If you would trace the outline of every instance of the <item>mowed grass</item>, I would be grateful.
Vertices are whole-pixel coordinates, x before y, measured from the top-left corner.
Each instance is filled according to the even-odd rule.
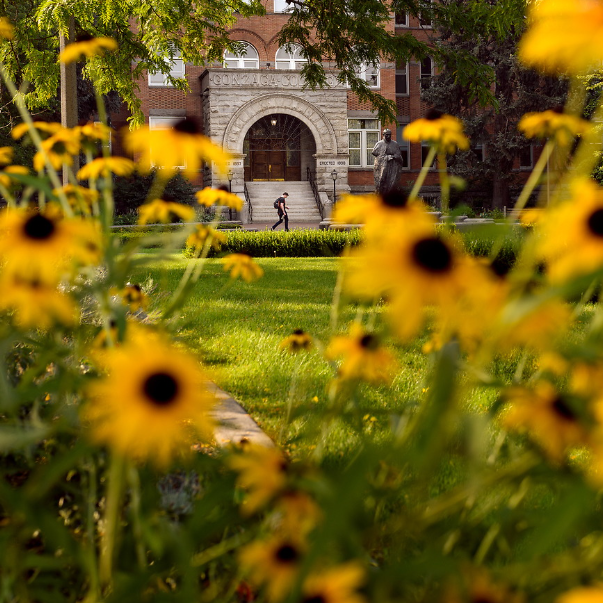
[[[207,260],[201,276],[180,312],[179,335],[191,349],[198,353],[214,381],[238,400],[268,434],[285,446],[311,448],[319,443],[320,422],[327,405],[327,390],[335,369],[322,356],[321,347],[327,344],[331,334],[330,321],[332,301],[337,279],[338,258],[261,258],[256,260],[265,273],[263,278],[251,284],[229,279],[219,260]],[[362,387],[349,401],[345,419],[355,422],[354,431],[342,424],[330,433],[326,453],[342,455],[354,445],[353,431],[370,432],[377,437],[389,437],[390,416],[402,411],[405,405],[422,397],[429,361],[416,345],[397,348],[401,369],[391,387]],[[159,291],[174,291],[188,261],[176,254],[154,264],[152,268],[141,269],[135,276],[140,283],[151,278]],[[293,355],[279,349],[280,342],[299,327],[317,339],[315,350]],[[348,305],[338,316],[339,331],[345,330],[359,309]],[[155,295],[152,310],[160,310],[166,300],[165,295]]]

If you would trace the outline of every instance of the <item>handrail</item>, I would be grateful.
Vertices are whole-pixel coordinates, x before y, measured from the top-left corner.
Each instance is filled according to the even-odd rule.
[[[309,181],[321,219],[324,219],[324,208],[322,203],[320,197],[314,176],[312,172],[308,166],[307,169],[307,180]]]
[[[251,223],[252,221],[253,213],[253,209],[246,182],[244,182],[244,192],[245,200],[247,204],[248,208],[248,222]]]

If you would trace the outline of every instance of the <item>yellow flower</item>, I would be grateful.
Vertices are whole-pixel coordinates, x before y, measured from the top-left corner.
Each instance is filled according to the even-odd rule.
[[[47,122],[37,121],[33,123],[33,127],[41,134],[50,136],[58,132],[63,129],[60,123],[54,122]],[[22,123],[13,128],[11,134],[16,141],[25,135],[29,130],[30,126],[26,123]]]
[[[6,17],[0,17],[0,37],[10,40],[14,38],[14,27]]]
[[[56,196],[61,192],[66,196],[68,202],[72,208],[84,214],[89,215],[94,204],[98,202],[99,196],[99,192],[82,186],[72,184],[68,184],[59,189],[54,189],[53,191]]]
[[[48,329],[56,323],[60,323],[64,325],[73,325],[77,317],[77,309],[73,300],[64,294],[57,290],[56,286],[49,285],[40,281],[24,279],[14,273],[3,276],[0,280],[0,310],[14,311],[14,320],[17,325],[23,328],[33,328]]]
[[[118,46],[116,41],[112,38],[108,37],[100,37],[73,43],[66,46],[64,50],[60,53],[59,58],[61,62],[66,64],[78,61],[85,57],[103,56],[108,51],[112,51],[117,50]]]
[[[62,219],[55,215],[19,209],[11,209],[0,212],[0,255],[4,261],[4,269],[6,273],[19,275],[24,278],[54,284],[64,273],[72,268],[74,264],[94,264],[98,262],[101,246],[100,233],[97,222],[79,219]]]
[[[547,271],[551,281],[557,283],[576,276],[594,271],[603,267],[603,190],[595,182],[585,179],[580,179],[572,182],[570,187],[571,199],[552,208],[546,213],[536,227],[539,238],[537,245],[537,254],[547,264]]]
[[[203,248],[209,236],[211,239],[211,247],[218,251],[222,244],[226,243],[227,239],[226,235],[218,230],[211,227],[206,226],[202,224],[198,224],[196,227],[194,232],[186,239],[186,247],[194,247],[197,251]]]
[[[593,587],[578,587],[564,593],[556,599],[555,603],[603,603],[603,587],[591,586]]]
[[[293,538],[301,536],[305,537],[310,532],[319,524],[323,517],[322,511],[312,498],[302,492],[287,492],[280,496],[274,506],[276,517],[276,525],[279,533]]]
[[[457,149],[465,150],[469,148],[469,141],[463,132],[463,126],[461,121],[457,118],[432,109],[426,114],[425,118],[421,118],[416,120],[405,127],[403,133],[404,139],[414,142],[418,142],[427,141],[438,149],[438,152],[444,152],[450,154],[454,153]]]
[[[222,259],[224,271],[230,271],[230,277],[234,279],[240,277],[247,282],[251,282],[262,277],[264,273],[263,269],[248,255],[239,253],[234,253],[226,256]]]
[[[227,460],[227,464],[238,473],[237,485],[247,491],[248,495],[242,508],[243,514],[251,514],[262,507],[285,487],[287,480],[287,463],[282,453],[276,447],[268,447],[255,444],[249,444],[244,446],[240,452],[236,453]]]
[[[219,146],[215,144],[208,138],[202,135],[199,125],[194,119],[185,118],[168,129],[155,129],[151,130],[147,127],[143,127],[137,130],[124,132],[124,145],[128,151],[139,155],[139,165],[142,171],[148,172],[155,165],[162,168],[158,173],[168,180],[179,167],[183,165],[185,174],[191,178],[197,177],[202,161],[214,162],[220,171],[226,171],[229,155]]]
[[[271,602],[282,600],[288,593],[294,582],[299,570],[303,549],[297,541],[276,537],[266,541],[256,541],[245,547],[239,552],[239,560],[243,570],[249,574],[250,581],[256,585],[265,585],[267,597]]]
[[[359,323],[352,323],[348,336],[337,336],[332,339],[325,352],[325,357],[330,360],[343,357],[338,373],[339,377],[345,380],[361,379],[371,383],[390,383],[395,373],[396,361],[392,353],[380,345],[378,336],[367,332]]]
[[[500,419],[505,427],[518,431],[526,431],[553,460],[560,461],[568,449],[572,447],[583,445],[587,443],[587,432],[570,399],[565,395],[559,392],[548,382],[542,381],[537,383],[533,389],[528,389],[524,387],[511,387],[503,394],[508,403],[508,407]]]
[[[128,284],[121,290],[114,289],[110,290],[112,295],[118,295],[121,299],[122,303],[127,306],[131,312],[135,312],[139,310],[146,310],[149,302],[148,296],[143,292],[139,284]]]
[[[64,165],[70,166],[73,165],[73,156],[78,155],[81,147],[79,133],[73,129],[62,128],[43,141],[41,146],[43,151],[39,151],[35,154],[33,164],[36,171],[41,170],[46,166],[46,156],[55,169],[59,169]]]
[[[185,222],[192,222],[195,218],[195,211],[193,207],[173,202],[170,202],[159,199],[143,205],[138,208],[139,215],[138,224],[142,225],[152,223],[171,223],[180,219]]]
[[[207,187],[195,194],[195,195],[199,204],[209,207],[215,204],[225,206],[238,211],[242,210],[243,203],[242,199],[237,195],[221,188],[215,188]]]
[[[309,350],[312,346],[312,337],[301,329],[295,329],[291,335],[282,340],[279,346],[280,349],[284,349],[292,353],[296,353],[302,350]]]
[[[566,146],[572,142],[575,136],[587,133],[593,127],[589,122],[576,116],[563,113],[563,108],[536,113],[526,113],[521,119],[518,125],[518,129],[523,132],[527,138],[553,138],[558,144]]]
[[[309,576],[305,581],[302,590],[302,603],[318,602],[325,603],[366,603],[366,598],[357,592],[365,580],[365,571],[359,562],[350,562],[343,565],[330,569],[319,574]]]
[[[4,170],[0,171],[0,184],[7,188],[19,181],[11,177],[14,175],[25,175],[29,174],[29,169],[24,166],[12,165],[14,166],[7,166]]]
[[[597,0],[540,0],[536,2],[531,2],[528,15],[529,19],[529,27],[519,43],[518,54],[520,61],[530,67],[534,67],[551,74],[566,73],[575,74],[584,73],[599,66],[603,60],[603,5]]]
[[[129,159],[122,157],[99,157],[83,166],[77,173],[77,179],[82,180],[97,179],[101,177],[108,177],[112,174],[120,176],[126,176],[131,174],[135,168],[134,162]]]
[[[82,126],[78,126],[77,129],[82,140],[82,144],[96,148],[96,144],[98,141],[103,142],[110,140],[112,129],[100,122],[89,122]]]
[[[189,452],[197,434],[206,439],[210,438],[212,425],[208,414],[214,402],[207,390],[207,380],[197,360],[185,350],[176,347],[158,335],[149,334],[145,337],[137,336],[118,347],[107,350],[101,361],[107,374],[93,383],[88,390],[89,404],[83,408],[84,419],[89,425],[89,437],[96,442],[110,446],[121,454],[138,460],[149,459],[164,468],[177,454]]]
[[[11,163],[14,152],[14,148],[6,146],[4,147],[0,147],[0,165],[5,165]]]

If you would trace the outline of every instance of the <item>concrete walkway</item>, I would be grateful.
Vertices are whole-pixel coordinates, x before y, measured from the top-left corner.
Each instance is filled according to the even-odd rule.
[[[274,221],[270,222],[254,222],[247,224],[243,224],[242,228],[246,230],[253,230],[262,231],[269,230],[277,220],[276,215]],[[319,229],[319,225],[320,221],[306,222],[297,222],[293,220],[290,220],[289,225],[290,230],[313,229]],[[276,228],[276,232],[280,231],[284,232],[284,222]]]
[[[261,429],[239,403],[226,392],[213,383],[208,383],[208,391],[215,396],[217,402],[216,406],[211,414],[217,424],[214,435],[217,444],[223,447],[232,444],[237,444],[243,441],[270,447],[274,446],[274,442]]]

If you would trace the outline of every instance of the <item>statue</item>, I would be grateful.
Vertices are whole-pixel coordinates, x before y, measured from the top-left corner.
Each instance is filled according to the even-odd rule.
[[[383,140],[376,143],[371,154],[375,156],[374,165],[374,176],[376,192],[383,195],[398,186],[403,166],[403,162],[400,147],[397,142],[391,139],[391,132],[388,128],[383,131]]]

